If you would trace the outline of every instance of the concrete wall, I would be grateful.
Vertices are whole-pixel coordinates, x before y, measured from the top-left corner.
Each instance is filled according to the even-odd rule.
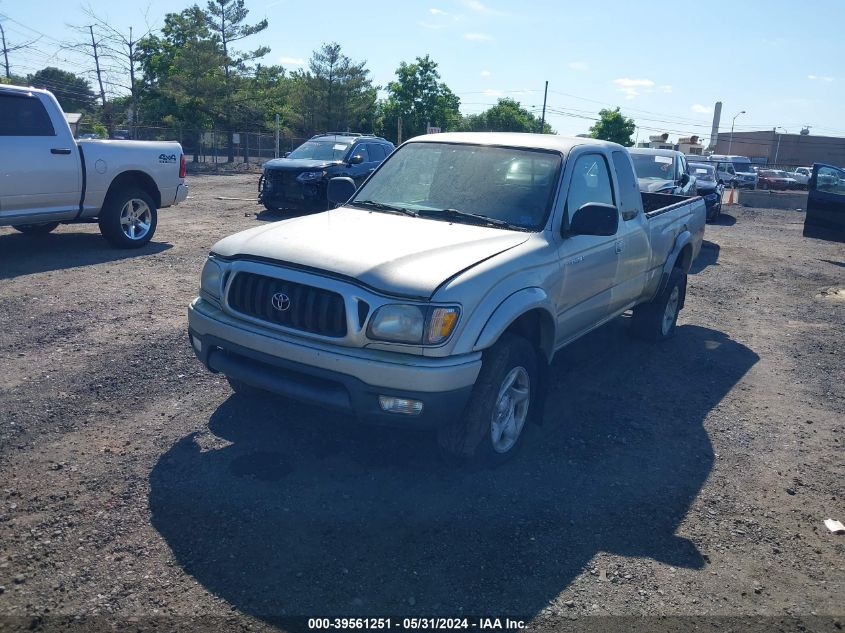
[[[741,205],[756,208],[788,209],[795,210],[797,209],[806,210],[807,198],[808,194],[806,191],[786,192],[779,192],[767,190],[738,190],[738,203]]]

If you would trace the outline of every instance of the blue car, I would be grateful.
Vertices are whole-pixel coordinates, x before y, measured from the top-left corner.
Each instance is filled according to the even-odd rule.
[[[690,174],[695,177],[697,195],[701,196],[704,200],[706,205],[706,217],[708,221],[715,221],[720,216],[722,207],[722,198],[724,190],[724,186],[718,179],[715,166],[711,164],[703,163],[688,163],[688,169]]]

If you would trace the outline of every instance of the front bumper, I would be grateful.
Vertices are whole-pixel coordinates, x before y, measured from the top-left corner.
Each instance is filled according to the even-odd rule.
[[[189,334],[194,352],[207,368],[252,386],[310,404],[355,415],[362,421],[393,426],[412,427],[435,427],[449,422],[462,411],[467,402],[481,366],[481,353],[449,358],[428,358],[377,350],[342,348],[285,336],[258,326],[234,319],[202,299],[197,299],[188,307]],[[418,416],[384,412],[379,404],[379,395],[422,401],[423,409]]]
[[[268,207],[283,209],[313,210],[326,208],[328,204],[326,180],[319,180],[303,183],[296,180],[297,172],[287,172],[280,170],[266,170],[259,182],[259,200]]]

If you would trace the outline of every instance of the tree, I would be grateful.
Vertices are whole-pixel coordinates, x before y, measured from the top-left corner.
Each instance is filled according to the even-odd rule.
[[[620,112],[620,108],[618,107],[614,110],[604,109],[600,110],[599,115],[600,119],[590,128],[590,133],[593,138],[614,142],[630,148],[633,144],[632,135],[634,134],[636,127],[634,120],[626,117]]]
[[[209,0],[205,14],[207,27],[219,40],[222,46],[222,65],[224,76],[224,87],[226,104],[225,119],[227,134],[228,162],[234,162],[232,99],[239,76],[246,72],[248,63],[264,56],[271,50],[264,45],[250,52],[241,53],[235,52],[231,49],[231,44],[267,29],[268,23],[266,18],[251,26],[243,23],[249,13],[244,4],[244,0]]]
[[[96,106],[96,96],[87,80],[69,72],[61,70],[55,67],[47,67],[27,76],[27,83],[38,88],[46,88],[54,94],[65,112],[71,112],[92,111]]]
[[[520,103],[510,98],[501,98],[496,105],[479,114],[465,117],[460,124],[460,129],[467,131],[494,131],[517,132],[538,132],[540,127],[540,120],[534,115],[522,107]],[[543,133],[553,134],[555,132],[547,122],[543,124]]]
[[[460,119],[460,99],[440,79],[436,63],[427,55],[410,64],[402,62],[396,72],[396,81],[388,83],[388,97],[383,107],[383,135],[397,142],[396,125],[398,118],[402,121],[403,137],[407,138],[425,133],[427,124],[447,129],[458,126]]]

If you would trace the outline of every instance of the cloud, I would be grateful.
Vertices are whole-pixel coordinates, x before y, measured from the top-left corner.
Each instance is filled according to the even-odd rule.
[[[568,62],[567,66],[571,69],[578,71],[584,71],[588,70],[588,66],[586,63],[578,61]]]
[[[711,112],[711,108],[700,104],[695,104],[691,106],[691,110],[696,113],[704,114],[708,114]]]
[[[511,15],[506,12],[494,9],[484,4],[479,0],[464,0],[464,5],[470,9],[478,13],[490,16],[503,17],[507,17]]]
[[[806,76],[810,80],[817,80],[827,82],[832,82],[836,79],[834,77],[826,76],[822,76],[812,75],[813,74]]]
[[[613,80],[613,83],[617,85],[619,91],[626,95],[626,99],[633,99],[639,95],[637,88],[644,87],[646,88],[654,86],[654,82],[649,79],[633,79],[625,77]]]
[[[478,33],[473,32],[469,33],[465,33],[462,38],[469,41],[481,42],[484,41],[489,41],[493,39],[490,35],[483,33]]]
[[[305,64],[305,60],[301,58],[297,58],[289,56],[283,56],[279,58],[279,63],[283,65],[290,66],[301,66]]]
[[[448,15],[447,12],[437,8],[430,8],[428,12],[434,15]]]
[[[480,73],[481,76],[486,77],[490,76],[493,74],[488,70],[482,70]]]
[[[662,85],[661,87],[660,85],[660,90],[664,93],[672,93],[673,89],[672,85]]]
[[[484,95],[492,97],[500,97],[504,94],[499,90],[491,89],[486,89],[483,93]]]

